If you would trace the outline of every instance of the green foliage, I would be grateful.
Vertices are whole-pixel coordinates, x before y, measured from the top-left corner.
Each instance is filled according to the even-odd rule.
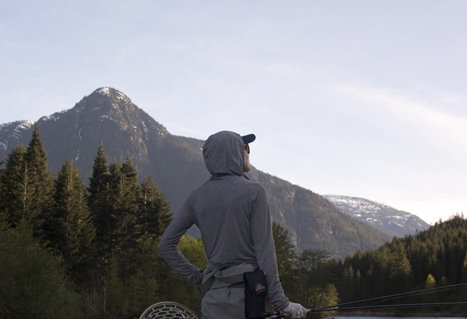
[[[182,237],[178,246],[180,251],[192,264],[201,269],[206,269],[208,262],[207,256],[206,258],[205,249],[202,240],[198,239],[198,240],[188,235]]]
[[[151,175],[138,184],[138,173],[129,157],[124,162],[108,164],[102,143],[96,156],[89,188],[85,189],[79,172],[68,159],[53,180],[47,169],[47,159],[36,127],[32,140],[27,149],[19,145],[9,154],[0,182],[0,317],[11,318],[73,317],[88,318],[136,318],[148,306],[162,300],[178,301],[199,312],[201,298],[194,284],[176,275],[163,260],[157,251],[158,240],[173,217],[170,206]],[[467,282],[467,222],[461,215],[453,218],[416,235],[397,238],[375,250],[357,251],[343,260],[331,258],[325,249],[303,250],[300,255],[295,254],[296,233],[291,234],[278,223],[272,223],[279,272],[285,292],[290,299],[311,308],[333,305],[337,303],[368,298],[430,287]],[[365,242],[364,234],[352,234],[347,231],[348,224],[331,223],[332,216],[328,216],[316,203],[319,198],[290,186],[290,191],[295,193],[281,209],[286,210],[296,201],[309,203],[317,213],[306,217],[328,231],[322,232],[307,227],[308,237],[321,242],[326,240],[326,236],[334,236],[350,242],[358,239]],[[203,270],[207,266],[207,260],[202,241],[186,235],[180,240],[179,250],[194,264]],[[434,295],[425,300],[442,301],[463,301],[467,295],[465,289],[456,294]],[[271,188],[267,192],[280,192],[279,188]]]
[[[389,278],[391,286],[393,292],[398,293],[405,292],[409,290],[412,284],[413,279],[410,261],[408,259],[405,250],[401,248],[393,254],[392,261],[389,268]]]
[[[162,192],[162,190],[155,185],[152,174],[150,176],[144,179],[140,186],[138,202],[138,224],[141,226],[140,230],[142,234],[147,234],[157,237],[161,236],[173,217],[173,212],[172,214],[170,205],[166,200]]]
[[[166,283],[172,286],[170,293],[174,300],[187,306],[200,314],[201,298],[202,298],[197,289],[198,286],[193,283],[178,276],[175,272],[171,271],[170,279],[170,283]],[[181,237],[179,248],[180,252],[194,265],[201,269],[206,269],[208,262],[202,241],[194,238],[188,235]]]
[[[105,288],[105,311],[107,311],[114,315],[121,316],[125,299],[125,291],[123,282],[119,275],[119,266],[116,258],[112,257],[109,264],[108,270],[108,274]]]
[[[71,161],[67,159],[65,164],[61,168],[54,182],[54,205],[50,219],[48,222],[51,227],[51,232],[47,235],[48,246],[53,248],[62,254],[64,261],[64,267],[72,276],[76,278],[89,275],[92,259],[94,256],[94,247],[93,243],[96,231],[94,224],[91,218],[90,211],[87,200],[86,190],[79,173]],[[86,279],[81,278],[81,282]]]
[[[158,240],[174,215],[161,190],[156,186],[151,175],[138,185],[137,171],[129,157],[125,162],[108,164],[102,143],[99,148],[89,189],[87,193],[79,172],[71,161],[67,160],[53,180],[47,169],[47,160],[37,126],[27,150],[19,145],[12,151],[0,178],[1,246],[0,283],[2,300],[1,317],[10,318],[54,318],[60,314],[68,318],[80,317],[129,318],[137,317],[145,308],[166,296],[172,300],[176,297],[169,278],[175,277],[157,251]],[[207,263],[202,242],[191,239],[182,242],[182,249],[199,265]],[[191,298],[193,304],[200,300],[197,292],[190,297],[184,295],[179,298]],[[75,293],[65,287],[71,287],[80,293]],[[72,282],[63,281],[62,275]]]
[[[52,173],[48,171],[47,156],[40,137],[38,124],[36,125],[32,138],[26,151],[25,158],[27,170],[28,180],[30,191],[27,195],[29,199],[30,203],[27,211],[27,215],[36,236],[40,236],[48,232],[50,226],[48,222],[53,205]]]
[[[425,284],[424,288],[427,289],[436,288],[436,281],[432,275],[430,274],[429,274],[425,282]]]
[[[9,213],[8,221],[14,226],[18,225],[21,222],[25,222],[32,227],[35,236],[39,237],[47,233],[49,225],[47,223],[53,204],[52,173],[47,171],[47,157],[39,136],[39,127],[36,125],[32,138],[27,149],[20,145],[16,146],[9,155],[7,161],[4,171],[0,178],[1,190],[0,208]]]
[[[137,200],[138,194],[137,175],[136,170],[131,162],[128,158],[124,164],[114,163],[110,165],[110,174],[108,186],[108,207],[110,214],[110,220],[107,220],[111,226],[110,233],[107,235],[114,249],[121,250],[134,246],[135,241],[139,233],[139,225],[136,224],[138,211]]]
[[[105,206],[107,201],[105,197],[108,183],[109,176],[109,172],[108,161],[104,149],[104,145],[101,143],[98,149],[97,155],[94,161],[92,176],[89,180],[90,180],[88,192],[90,197],[89,204],[93,211],[98,212],[105,210]],[[96,223],[100,226],[105,222],[104,220],[96,219]]]
[[[299,297],[298,301],[302,304],[309,308],[316,308],[328,306],[336,304],[339,300],[336,287],[333,282],[333,277],[327,264],[329,257],[326,252],[319,250],[304,250],[301,255],[297,258],[297,276],[296,287]]]
[[[321,250],[303,250],[301,254],[297,256],[291,243],[288,237],[288,233],[279,223],[273,222],[273,234],[279,274],[285,293],[291,301],[298,302],[309,308],[315,308],[328,306],[337,304],[339,300],[337,290],[333,281],[335,276],[331,273],[331,266],[335,261],[329,259],[329,254]],[[323,314],[315,314],[312,316],[317,318],[323,316]]]
[[[461,283],[466,269],[467,237],[467,222],[463,216],[456,215],[446,222],[438,223],[427,230],[419,233],[414,236],[407,236],[403,238],[394,238],[392,242],[386,244],[377,249],[364,252],[359,251],[352,256],[348,256],[345,260],[343,269],[341,271],[337,265],[332,271],[338,275],[338,290],[343,302],[366,299],[374,297],[418,290],[426,288]],[[467,289],[463,289],[458,293],[452,293],[448,291],[436,294],[426,295],[421,298],[413,297],[406,302],[437,302],[460,301],[463,296],[467,295]]]
[[[0,187],[2,196],[0,198],[0,207],[3,211],[8,212],[8,221],[13,225],[17,225],[22,219],[26,219],[30,204],[31,185],[28,181],[27,166],[25,158],[26,150],[22,145],[17,145],[10,153],[7,159],[4,171],[0,177]]]
[[[0,254],[1,258],[0,271],[0,318],[7,318],[81,318],[80,296],[68,290],[66,282],[62,279],[58,261],[50,255],[48,251],[33,238],[32,231],[24,221],[15,228],[6,228],[4,222],[0,231]]]
[[[282,282],[282,286],[285,292],[289,297],[289,298],[293,298],[296,293],[295,284],[294,282],[295,278],[295,272],[294,265],[295,267],[296,256],[293,245],[288,237],[288,231],[283,228],[279,223],[273,222],[272,228],[273,230],[273,236],[278,267],[279,276]]]

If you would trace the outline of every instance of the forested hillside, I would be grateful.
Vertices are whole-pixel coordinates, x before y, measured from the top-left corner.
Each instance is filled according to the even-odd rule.
[[[138,173],[129,157],[123,162],[109,162],[105,154],[104,145],[100,146],[94,160],[89,186],[85,187],[80,172],[68,158],[54,177],[47,167],[47,157],[37,127],[27,148],[17,145],[8,156],[4,170],[0,176],[0,270],[0,318],[136,318],[150,305],[163,300],[177,301],[199,312],[201,298],[195,285],[176,275],[162,259],[157,250],[158,240],[173,216],[169,204],[150,176],[138,182]],[[279,224],[275,223],[273,229],[280,274],[284,279],[284,287],[290,296],[299,299],[304,287],[298,289],[294,281],[306,277],[306,272],[296,273],[294,245],[290,243],[287,233]],[[190,261],[201,269],[205,269],[207,260],[202,241],[186,235],[182,239],[178,248]],[[327,298],[321,298],[320,304],[331,304],[338,301],[334,286]],[[306,267],[316,264],[316,260],[307,260]]]
[[[80,173],[68,158],[54,177],[48,170],[46,156],[37,126],[27,149],[19,144],[9,155],[0,178],[0,275],[0,318],[135,318],[148,306],[156,301],[168,299],[181,301],[195,309],[199,308],[200,296],[193,294],[194,287],[174,274],[162,260],[156,249],[158,240],[173,216],[169,204],[150,176],[138,182],[138,173],[130,159],[123,162],[109,163],[102,144],[95,157],[89,187],[85,187]],[[197,255],[192,261],[203,269],[207,262],[201,242],[190,238],[183,238],[180,248],[187,256]]]
[[[80,173],[71,160],[65,160],[55,177],[48,171],[46,154],[36,126],[28,148],[18,145],[9,154],[0,177],[0,318],[136,318],[151,304],[165,300],[177,301],[199,312],[201,297],[193,284],[176,275],[161,258],[156,248],[161,235],[172,218],[173,213],[160,188],[156,186],[151,175],[139,182],[137,170],[130,159],[118,162],[109,162],[102,144],[94,158],[89,186],[85,187]],[[285,227],[275,221],[273,228],[279,272],[286,295],[292,300],[311,308],[328,306],[343,302],[458,283],[467,282],[467,222],[462,215],[452,219],[412,236],[398,238],[374,250],[360,251],[341,260],[321,249],[305,249],[298,255]],[[194,264],[203,270],[208,263],[202,241],[186,235],[182,239],[178,248]],[[428,294],[405,300],[411,302],[454,302],[467,300],[466,288],[453,292]],[[461,313],[463,308],[423,308],[425,312]],[[276,188],[270,188],[268,192],[278,192],[287,197],[278,183]],[[260,179],[263,175],[252,172],[252,178]]]
[[[467,283],[467,221],[463,215],[457,215],[447,221],[437,223],[425,231],[402,238],[395,238],[390,242],[375,250],[359,251],[351,256],[347,256],[343,264],[335,267],[334,272],[339,280],[337,284],[339,295],[343,301],[361,300],[374,297],[443,286]],[[467,300],[467,286],[460,289],[421,295],[403,301],[407,303],[414,302],[457,302]],[[467,307],[461,308],[430,308],[423,311],[441,311],[459,313],[467,313]]]

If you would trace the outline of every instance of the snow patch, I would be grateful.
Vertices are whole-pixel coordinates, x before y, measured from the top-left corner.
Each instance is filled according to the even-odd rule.
[[[109,96],[110,94],[110,88],[106,87],[103,87],[101,88],[96,92],[101,94],[104,95]]]
[[[117,119],[116,121],[115,119],[110,117],[107,115],[102,115],[100,116],[99,117],[100,121],[104,121],[102,120],[107,119],[113,121],[117,123]]]
[[[61,117],[58,115],[53,114],[53,115],[48,116],[44,116],[39,120],[46,121],[52,120],[56,121]]]
[[[6,138],[11,138],[15,140],[18,140],[22,135],[22,133],[32,127],[35,123],[36,122],[25,120],[27,121],[21,121],[11,122],[3,124],[0,125],[0,130],[6,130],[14,125],[15,125],[12,131],[12,133]],[[7,150],[8,146],[9,145],[7,140],[5,140],[0,142],[0,149]]]
[[[35,123],[36,122],[30,121],[26,120],[28,121],[24,121],[20,124],[16,126],[15,131],[21,129],[26,130],[33,126]]]
[[[150,131],[149,130],[145,124],[145,123],[146,122],[142,121],[143,130],[145,134],[145,139],[148,140],[148,135],[146,134]]]

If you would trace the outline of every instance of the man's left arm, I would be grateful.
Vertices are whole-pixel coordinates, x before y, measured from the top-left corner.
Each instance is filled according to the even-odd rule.
[[[193,224],[194,222],[191,220],[189,212],[189,206],[187,202],[185,202],[178,214],[176,214],[174,218],[164,233],[158,245],[158,250],[164,259],[174,271],[182,277],[197,284],[201,284],[204,275],[203,271],[192,264],[182,255],[178,248],[178,246],[180,239]]]

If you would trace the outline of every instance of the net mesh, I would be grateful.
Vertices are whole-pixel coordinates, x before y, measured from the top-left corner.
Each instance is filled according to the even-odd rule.
[[[180,304],[173,302],[162,302],[151,306],[141,315],[140,319],[150,319],[163,318],[186,319],[199,319],[199,317],[192,311],[188,308]]]

